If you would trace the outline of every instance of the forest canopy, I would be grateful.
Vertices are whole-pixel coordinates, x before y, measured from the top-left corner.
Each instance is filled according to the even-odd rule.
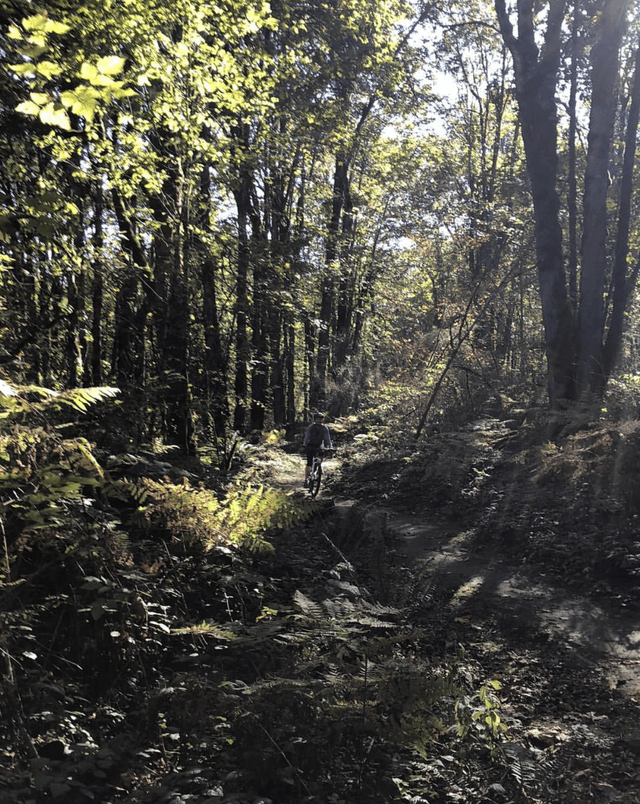
[[[0,14],[3,60],[0,148],[0,363],[6,381],[50,388],[117,386],[129,439],[173,443],[188,452],[229,434],[292,428],[314,408],[338,418],[365,406],[404,408],[414,434],[452,408],[470,409],[501,393],[563,407],[585,398],[601,400],[613,375],[617,381],[635,371],[634,303],[639,262],[635,149],[640,91],[637,16],[632,4],[618,0],[462,4],[369,0],[206,2],[29,2],[10,0]]]

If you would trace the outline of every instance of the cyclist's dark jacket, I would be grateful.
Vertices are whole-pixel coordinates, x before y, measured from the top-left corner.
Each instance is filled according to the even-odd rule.
[[[318,449],[322,444],[329,449],[333,449],[328,426],[321,424],[312,423],[306,430],[303,442],[303,446],[307,449]]]

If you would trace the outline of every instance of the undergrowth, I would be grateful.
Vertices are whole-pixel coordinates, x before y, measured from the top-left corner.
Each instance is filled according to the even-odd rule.
[[[1,656],[3,660],[0,798],[10,804],[53,801],[149,804],[188,801],[252,802],[261,798],[285,804],[421,802],[536,802],[553,800],[560,752],[536,753],[513,740],[519,726],[504,702],[501,666],[493,676],[455,638],[463,619],[430,597],[420,572],[393,573],[383,525],[373,516],[340,522],[332,508],[257,481],[257,470],[213,489],[207,467],[185,471],[152,454],[106,455],[81,435],[67,413],[109,403],[114,390],[86,389],[64,402],[46,391],[2,385],[0,392],[4,413],[0,435],[0,517],[3,539]],[[481,526],[498,519],[511,499],[495,481],[513,432],[496,424],[431,435],[427,444],[386,453],[384,433],[378,440],[372,423],[349,419],[337,435],[354,443],[343,450],[351,471],[342,482],[369,486],[369,494],[392,501],[412,493],[412,506],[485,513]],[[512,462],[542,488],[567,473],[568,449],[550,445],[538,450],[534,442]],[[609,451],[607,438],[581,435],[572,443],[583,458],[571,461],[573,488],[605,489],[605,474],[592,471]],[[606,494],[627,510],[622,485],[618,496]],[[531,490],[532,511],[541,503]],[[634,445],[635,430],[623,436]]]
[[[186,795],[196,789],[222,802],[262,795],[282,802],[419,800],[418,795],[442,796],[459,771],[442,755],[470,758],[490,775],[494,746],[501,740],[498,697],[461,659],[436,661],[422,645],[432,636],[414,627],[405,609],[381,605],[361,582],[358,571],[331,536],[318,503],[247,479],[214,489],[194,472],[183,472],[149,454],[104,455],[80,434],[65,410],[80,413],[115,396],[115,389],[86,389],[61,395],[5,384],[0,389],[3,423],[0,435],[0,518],[3,538],[2,603],[2,765],[0,791],[3,802],[162,802],[163,789]],[[198,783],[188,768],[199,767]]]

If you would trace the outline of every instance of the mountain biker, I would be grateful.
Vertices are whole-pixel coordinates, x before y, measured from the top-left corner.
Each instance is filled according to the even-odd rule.
[[[330,433],[328,427],[323,424],[324,416],[321,412],[316,412],[313,417],[313,423],[306,429],[303,441],[303,445],[306,455],[305,480],[305,485],[308,480],[310,473],[314,455],[323,446],[329,449],[333,449]]]

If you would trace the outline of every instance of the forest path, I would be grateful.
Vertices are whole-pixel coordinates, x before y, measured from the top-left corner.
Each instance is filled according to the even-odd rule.
[[[274,451],[274,459],[269,463],[268,482],[288,493],[298,493],[303,494],[307,493],[304,487],[305,456],[298,452],[292,452]],[[324,474],[323,483],[331,480],[331,476],[337,469],[340,461],[335,458],[328,458],[323,461],[323,470]],[[321,488],[320,496],[325,491],[325,499],[329,499],[327,491]],[[268,463],[263,462],[263,467]]]
[[[557,753],[565,768],[555,780],[557,798],[525,800],[572,804],[589,800],[601,804],[640,804],[640,613],[617,605],[617,601],[601,602],[563,588],[552,575],[527,564],[519,566],[496,555],[494,546],[479,548],[473,545],[474,532],[458,530],[447,522],[428,519],[423,514],[368,505],[365,517],[371,522],[369,548],[382,540],[397,568],[392,578],[398,588],[407,585],[406,602],[418,627],[433,628],[445,635],[445,653],[471,664],[478,679],[497,679],[500,683],[501,716],[508,725],[506,742],[524,748],[524,756],[539,762],[547,748]],[[352,500],[336,500],[336,508],[348,518]]]
[[[363,506],[358,516],[375,523],[370,530],[384,531],[385,540],[428,590],[429,595],[446,599],[458,617],[481,616],[502,628],[527,633],[531,641],[554,639],[561,640],[580,662],[601,669],[606,685],[640,701],[640,612],[632,612],[570,593],[554,584],[552,575],[543,574],[534,566],[517,566],[501,560],[487,548],[483,552],[472,546],[473,533],[469,531],[456,532],[447,522],[427,520],[424,514],[393,510],[373,504]],[[286,492],[303,494],[304,458],[297,454],[282,455],[274,465],[271,481]],[[331,481],[340,466],[339,458],[325,461],[325,480],[318,499],[335,505],[341,519],[350,518],[352,507],[361,507],[358,501],[332,497]]]
[[[522,798],[559,804],[640,804],[640,610],[627,606],[623,597],[598,598],[584,579],[576,576],[576,587],[564,586],[552,565],[543,569],[519,558],[516,549],[502,555],[495,544],[478,544],[475,522],[461,523],[456,510],[449,517],[432,510],[419,510],[424,501],[420,485],[401,502],[389,503],[387,484],[381,484],[378,478],[390,476],[388,466],[377,466],[353,481],[348,459],[331,461],[319,499],[328,534],[373,584],[381,602],[404,608],[433,661],[461,662],[469,670],[472,685],[499,680],[500,716],[507,727],[504,746],[519,751],[522,762],[548,781],[553,798]],[[302,494],[303,460],[291,454],[273,475],[272,481],[290,493]]]
[[[493,621],[544,639],[560,639],[579,660],[587,664],[600,667],[610,689],[619,688],[628,697],[640,696],[640,612],[629,612],[570,593],[554,584],[553,580],[533,567],[509,565],[488,552],[481,552],[470,545],[471,533],[443,533],[442,525],[425,522],[422,517],[388,512],[387,529],[399,553],[419,571],[424,567],[425,582],[429,584],[432,593],[437,589],[446,590],[449,604],[466,617],[470,613],[490,617]]]

